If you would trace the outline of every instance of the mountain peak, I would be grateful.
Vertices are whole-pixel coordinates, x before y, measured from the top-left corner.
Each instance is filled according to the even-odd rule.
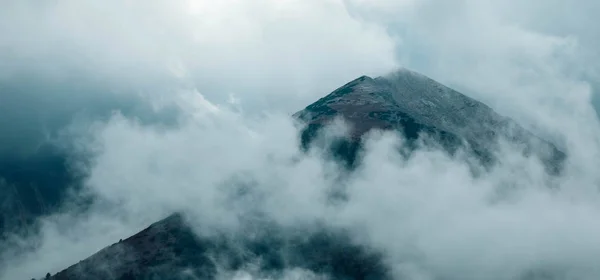
[[[539,150],[537,154],[545,160],[553,161],[564,158],[564,154],[556,149],[554,145],[535,136],[510,119],[498,114],[487,105],[450,88],[420,73],[402,68],[386,75],[374,79],[367,76],[362,76],[337,89],[294,115],[309,125],[303,136],[303,144],[307,143],[315,132],[336,117],[343,117],[351,127],[351,137],[357,140],[370,129],[390,129],[401,131],[408,140],[414,140],[420,137],[423,133],[436,136],[440,143],[449,150],[454,150],[466,142],[474,152],[487,162],[491,158],[498,135],[517,143],[527,143],[526,151]]]

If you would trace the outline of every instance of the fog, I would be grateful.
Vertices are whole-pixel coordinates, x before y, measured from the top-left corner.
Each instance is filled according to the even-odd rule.
[[[241,235],[247,213],[260,212],[279,225],[312,227],[318,224],[349,230],[357,243],[381,252],[396,279],[518,279],[531,272],[548,272],[558,279],[598,279],[600,272],[595,261],[600,257],[600,203],[599,182],[600,126],[591,102],[599,71],[598,39],[593,17],[599,6],[591,1],[580,1],[565,8],[566,1],[420,1],[293,1],[174,1],[117,1],[89,2],[63,0],[48,2],[22,1],[0,4],[0,109],[0,133],[10,136],[1,140],[0,155],[10,156],[15,150],[32,150],[48,139],[59,140],[61,149],[74,159],[71,163],[86,174],[81,191],[68,198],[73,201],[93,196],[95,203],[86,211],[67,203],[60,212],[40,219],[41,233],[12,240],[0,266],[0,279],[28,279],[59,271],[177,210],[187,214],[198,234],[210,235],[219,230]],[[407,159],[393,152],[404,140],[379,131],[369,135],[363,165],[348,175],[316,149],[305,155],[299,149],[298,128],[289,115],[362,74],[377,76],[400,66],[412,68],[465,92],[555,142],[570,154],[561,177],[549,177],[536,159],[525,157],[508,143],[496,152],[500,163],[489,172],[474,177],[465,157],[451,157],[433,147],[424,146]],[[291,267],[281,277],[288,279],[318,278],[322,276]],[[223,278],[265,279],[250,268],[246,271],[223,272]],[[236,198],[234,180],[252,185],[251,195]],[[328,194],[341,187],[347,198],[343,203],[332,203]]]

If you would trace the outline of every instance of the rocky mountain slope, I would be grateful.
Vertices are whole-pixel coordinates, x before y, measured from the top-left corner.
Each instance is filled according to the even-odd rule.
[[[411,143],[422,135],[428,135],[449,152],[454,152],[457,148],[466,146],[485,164],[493,162],[494,158],[493,152],[497,146],[497,140],[501,138],[521,146],[525,153],[536,155],[544,161],[551,172],[557,172],[565,155],[552,144],[536,136],[508,118],[498,114],[485,104],[464,95],[416,72],[401,69],[386,76],[374,78],[363,76],[348,83],[293,115],[308,125],[302,136],[304,145],[310,143],[322,127],[337,117],[342,117],[351,127],[351,143],[345,145],[345,157],[352,163],[356,156],[357,142],[362,135],[372,129],[393,129],[401,132]]]
[[[270,279],[280,279],[281,273],[289,268],[306,270],[316,275],[326,276],[336,279],[389,279],[387,272],[379,255],[353,244],[344,232],[327,230],[308,231],[300,229],[285,229],[267,224],[261,225],[261,232],[241,237],[218,235],[207,237],[199,237],[185,221],[184,216],[177,214],[173,214],[127,239],[119,241],[88,258],[50,277],[54,280],[117,280],[144,279],[231,279],[229,273],[242,270],[251,271],[263,277],[275,277]]]

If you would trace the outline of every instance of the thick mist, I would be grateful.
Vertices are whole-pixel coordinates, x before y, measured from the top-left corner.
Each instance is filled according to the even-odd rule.
[[[10,159],[38,152],[43,143],[51,143],[70,164],[63,172],[83,174],[80,191],[70,194],[62,209],[39,219],[40,232],[29,236],[14,236],[6,243],[0,268],[0,279],[28,279],[58,272],[175,211],[184,212],[198,234],[206,236],[224,232],[242,235],[254,212],[282,227],[316,228],[322,226],[349,231],[355,243],[382,253],[387,267],[397,279],[519,279],[544,272],[558,279],[598,279],[600,272],[595,261],[600,257],[600,202],[599,183],[600,127],[591,101],[599,73],[598,36],[592,31],[598,6],[590,0],[569,6],[569,13],[579,15],[566,17],[565,1],[437,1],[433,0],[413,1],[235,1],[105,1],[96,3],[68,0],[46,2],[22,1],[0,4],[0,136],[0,158]],[[569,156],[561,177],[548,177],[538,159],[524,157],[518,148],[506,144],[496,152],[500,161],[492,171],[473,176],[466,156],[451,157],[434,147],[423,146],[407,159],[394,153],[404,140],[383,132],[370,133],[362,165],[350,175],[315,148],[305,155],[299,148],[298,132],[301,126],[288,116],[359,75],[382,75],[400,65],[419,71],[478,99],[563,147]],[[278,277],[287,279],[321,279],[326,277],[291,266]],[[222,271],[223,279],[268,279],[250,267],[245,271]],[[248,186],[247,196],[235,196],[240,185]],[[343,192],[343,201],[332,201],[331,192]],[[343,124],[337,124],[332,134],[343,133]],[[87,198],[95,200],[82,211]]]
[[[308,228],[321,224],[350,231],[358,243],[382,251],[397,277],[440,279],[481,279],[494,275],[492,279],[517,279],[529,272],[545,272],[577,279],[593,279],[598,273],[595,261],[600,250],[596,236],[600,233],[600,226],[597,222],[599,196],[596,190],[597,175],[584,170],[596,163],[570,157],[566,174],[558,178],[549,177],[535,158],[524,158],[513,146],[497,152],[503,162],[489,173],[474,177],[463,157],[452,158],[435,148],[424,147],[407,160],[394,153],[403,140],[387,134],[376,133],[371,137],[361,168],[342,180],[345,202],[333,203],[328,195],[339,186],[340,168],[324,159],[318,151],[304,156],[299,153],[296,126],[285,116],[276,115],[258,119],[250,119],[206,103],[203,99],[189,99],[187,104],[195,105],[177,130],[166,131],[145,126],[118,115],[93,131],[93,141],[85,143],[96,155],[86,183],[87,190],[99,199],[91,212],[84,215],[67,214],[47,219],[39,248],[32,253],[13,259],[8,278],[38,269],[42,271],[64,267],[174,211],[186,212],[200,235],[209,235],[223,231],[241,234],[248,213],[259,212],[283,227],[303,225]],[[249,193],[242,197],[234,197],[236,185],[232,180],[252,183]]]
[[[212,101],[255,115],[267,110],[288,113],[328,92],[347,80],[364,73],[384,73],[395,66],[393,51],[394,43],[380,26],[353,18],[345,12],[344,6],[337,2],[306,1],[279,5],[266,1],[251,3],[231,1],[232,9],[224,10],[204,1],[105,1],[101,3],[86,3],[79,1],[62,0],[58,1],[6,1],[0,5],[0,158],[0,176],[5,183],[0,193],[0,205],[4,205],[0,219],[0,234],[28,224],[36,216],[52,213],[64,199],[67,185],[78,189],[82,183],[79,176],[73,176],[73,167],[70,162],[73,134],[85,133],[90,123],[107,121],[115,111],[146,125],[165,127],[177,127],[179,106],[170,95],[181,90],[200,90]],[[315,11],[314,17],[300,17],[303,13]],[[15,222],[15,216],[27,216]],[[31,196],[40,192],[40,199]],[[307,53],[300,60],[299,53]]]

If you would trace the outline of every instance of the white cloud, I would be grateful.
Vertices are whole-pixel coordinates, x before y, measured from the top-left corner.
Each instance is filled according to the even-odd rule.
[[[336,206],[327,203],[327,193],[336,186],[336,169],[316,154],[294,160],[298,153],[295,125],[284,116],[276,115],[267,118],[249,119],[221,108],[218,114],[189,114],[179,129],[166,131],[142,126],[118,115],[97,131],[93,147],[100,147],[87,183],[90,191],[113,206],[124,217],[118,226],[110,222],[114,217],[101,211],[94,212],[91,220],[110,233],[88,229],[90,222],[77,223],[71,228],[72,232],[85,234],[85,240],[48,230],[52,235],[32,260],[43,264],[32,268],[30,262],[16,263],[8,270],[7,279],[28,277],[31,270],[57,270],[77,261],[88,239],[94,239],[94,244],[111,244],[116,235],[142,228],[143,223],[158,219],[171,211],[181,210],[189,213],[203,234],[211,234],[211,229],[236,230],[239,226],[241,214],[260,209],[281,225],[311,224],[321,220],[332,226],[350,229],[356,233],[357,242],[382,250],[398,275],[418,273],[422,276],[474,279],[495,275],[493,279],[511,279],[530,270],[541,269],[555,269],[574,274],[575,279],[592,279],[598,272],[594,260],[598,258],[600,226],[595,220],[600,213],[598,192],[589,190],[599,180],[596,173],[577,177],[571,172],[551,183],[537,162],[522,157],[509,149],[502,152],[503,164],[493,172],[480,177],[472,177],[467,164],[460,159],[449,158],[439,151],[423,149],[407,161],[393,155],[392,149],[397,141],[390,135],[373,138],[363,167],[345,181],[349,202]],[[231,198],[231,178],[235,176],[255,182],[253,195],[237,201]],[[58,254],[54,244],[61,244],[62,259],[45,262],[38,258]],[[88,246],[89,254],[98,249],[96,245]],[[114,231],[101,225],[115,225]],[[584,163],[597,166],[595,160]],[[569,163],[577,167],[583,163]]]
[[[460,0],[454,1],[432,0],[421,0],[394,7],[395,1],[383,1],[387,9],[376,9],[377,5],[366,1],[351,1],[354,12],[374,22],[379,22],[399,38],[398,47],[399,60],[402,65],[415,69],[462,90],[528,125],[536,125],[541,130],[564,130],[573,128],[569,120],[580,122],[596,122],[590,102],[591,94],[586,84],[600,80],[598,68],[600,58],[597,46],[600,42],[592,24],[595,12],[599,10],[596,1],[579,1],[575,4],[569,1],[496,1]]]
[[[289,225],[326,221],[329,225],[355,230],[357,241],[381,250],[397,274],[416,279],[511,279],[530,269],[558,269],[577,279],[596,279],[599,274],[595,261],[600,257],[598,192],[599,124],[590,105],[588,84],[580,75],[569,75],[570,63],[589,58],[591,37],[584,28],[556,33],[521,21],[528,16],[539,15],[537,6],[515,1],[326,1],[202,1],[106,1],[95,3],[64,0],[42,6],[23,1],[1,10],[3,29],[6,38],[0,46],[11,50],[13,58],[4,64],[18,68],[0,68],[0,77],[9,80],[16,72],[32,69],[41,76],[69,80],[70,68],[101,77],[108,85],[142,94],[142,99],[151,104],[174,104],[181,112],[181,125],[169,130],[144,125],[118,113],[91,133],[93,141],[80,143],[96,153],[87,183],[88,190],[110,205],[122,216],[118,219],[99,205],[85,218],[62,216],[47,220],[39,249],[4,266],[5,279],[23,279],[63,268],[174,210],[185,210],[208,235],[211,227],[237,230],[241,212],[260,209],[280,224]],[[373,137],[365,166],[344,182],[350,199],[339,207],[325,203],[327,191],[338,187],[337,168],[314,153],[299,159],[295,125],[285,116],[358,75],[384,72],[396,65],[394,47],[401,63],[467,90],[502,111],[563,140],[571,155],[564,177],[549,179],[539,164],[507,148],[500,153],[502,164],[493,172],[474,178],[463,160],[450,158],[437,151],[424,149],[408,160],[393,156],[392,147],[398,140],[388,135]],[[235,203],[229,195],[231,176],[255,181],[257,195]],[[236,96],[245,113],[232,112],[225,104],[230,96]],[[593,60],[576,67],[576,72],[594,73]],[[246,110],[267,110],[267,116],[246,115]],[[61,232],[62,224],[73,222],[70,233]]]
[[[363,74],[382,74],[395,67],[394,42],[381,26],[351,17],[342,2],[334,0],[320,1],[213,1],[201,0],[105,1],[94,3],[71,0],[58,0],[41,4],[36,1],[3,2],[0,6],[0,81],[3,85],[3,94],[0,98],[0,120],[0,131],[11,136],[4,140],[0,151],[31,150],[47,137],[39,132],[45,130],[50,134],[67,125],[72,117],[82,111],[94,118],[113,110],[121,110],[148,119],[154,104],[145,104],[137,97],[151,95],[170,95],[173,91],[197,89],[209,100],[216,103],[227,103],[229,94],[236,95],[245,112],[256,113],[266,110],[290,113],[347,81]],[[28,107],[29,115],[12,108],[13,103]]]
[[[352,17],[348,14],[342,1],[276,1],[272,0],[248,1],[208,1],[204,0],[148,1],[105,1],[93,4],[79,1],[63,0],[42,5],[26,1],[5,5],[2,19],[5,37],[1,46],[11,52],[6,63],[26,61],[25,66],[39,70],[47,67],[54,75],[65,74],[66,65],[98,75],[119,86],[126,85],[140,91],[149,91],[148,86],[154,86],[158,82],[180,86],[193,84],[211,100],[225,103],[227,94],[234,93],[256,110],[279,108],[286,112],[296,109],[296,104],[307,103],[348,80],[363,74],[382,74],[394,68],[394,42],[381,27]],[[6,68],[1,70],[7,77],[16,70]]]

